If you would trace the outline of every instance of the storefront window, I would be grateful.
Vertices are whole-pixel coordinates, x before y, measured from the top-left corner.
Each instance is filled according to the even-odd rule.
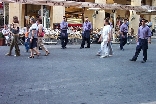
[[[32,17],[38,19],[36,18],[40,18],[41,14],[41,6],[39,5],[35,5],[27,4],[26,6],[25,17],[26,21],[25,22],[25,26],[30,25],[29,19]],[[43,6],[43,16],[42,20],[43,18],[43,23],[41,23],[45,26],[43,27],[49,28],[50,26],[50,6]]]
[[[0,3],[0,25],[1,29],[4,25],[4,24],[8,24],[9,18],[9,5],[6,3],[4,6],[3,3]],[[5,23],[4,21],[5,19]]]

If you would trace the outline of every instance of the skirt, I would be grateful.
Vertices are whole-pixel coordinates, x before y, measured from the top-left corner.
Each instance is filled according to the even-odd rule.
[[[30,49],[34,49],[33,48],[37,47],[37,38],[33,38],[32,41],[31,43],[30,41]]]

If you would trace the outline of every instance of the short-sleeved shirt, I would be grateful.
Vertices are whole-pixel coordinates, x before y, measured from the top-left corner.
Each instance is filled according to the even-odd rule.
[[[91,30],[92,29],[92,25],[91,22],[84,22],[83,25],[83,31]]]
[[[143,39],[147,39],[152,35],[151,32],[150,28],[146,25],[143,27],[144,26],[140,26],[138,29],[138,38]]]
[[[123,32],[128,32],[128,28],[127,24],[123,23],[120,27],[120,31]]]
[[[60,24],[60,29],[63,30],[67,30],[68,28],[68,23],[66,21],[62,21]]]
[[[32,36],[32,30],[36,30],[36,34],[34,34],[34,38],[37,38],[37,35],[38,27],[36,23],[32,24],[32,25],[29,30],[29,38],[33,37]]]
[[[103,27],[102,33],[103,41],[107,41],[109,37],[109,34],[111,34],[112,27],[109,25],[107,25]]]

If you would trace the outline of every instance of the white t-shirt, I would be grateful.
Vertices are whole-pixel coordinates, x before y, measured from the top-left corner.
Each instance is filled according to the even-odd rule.
[[[36,23],[32,24],[32,25],[29,29],[30,32],[32,29],[36,29],[37,31],[38,27]]]
[[[109,35],[111,32],[112,27],[109,25],[107,25],[103,27],[102,36],[103,37],[103,41],[108,41]]]
[[[38,27],[38,31],[40,27],[41,29],[42,27],[42,31],[44,29],[42,24],[39,24]]]
[[[34,38],[37,38],[37,35],[38,27],[36,23],[32,24],[32,25],[29,29],[29,33],[30,31],[31,32],[34,28],[36,30],[36,34],[34,34]],[[31,33],[29,34],[29,38],[31,38],[32,34]]]
[[[3,29],[2,32],[3,35],[8,34],[9,34],[9,29]]]

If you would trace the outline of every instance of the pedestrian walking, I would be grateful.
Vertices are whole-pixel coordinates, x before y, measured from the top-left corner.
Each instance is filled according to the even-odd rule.
[[[65,49],[68,42],[68,35],[67,31],[68,27],[67,19],[64,15],[63,17],[63,21],[60,23],[61,35],[61,41],[62,49]]]
[[[39,53],[36,48],[37,46],[37,37],[38,39],[37,33],[38,25],[37,27],[36,21],[33,17],[32,19],[31,17],[30,22],[32,25],[29,30],[30,46],[31,55],[27,58],[34,58],[34,51],[37,55],[38,57],[39,55]]]
[[[29,36],[29,27],[27,25],[27,30],[25,34],[25,44],[24,42],[26,52],[30,51],[29,50],[29,48],[30,40],[28,36]]]
[[[15,16],[13,18],[13,24],[12,22],[10,29],[11,27],[11,33],[13,37],[10,47],[9,52],[5,55],[7,56],[11,56],[13,47],[15,47],[15,55],[13,56],[20,56],[20,50],[18,45],[19,33],[19,23],[18,18],[19,17]]]
[[[120,50],[123,50],[124,51],[123,45],[124,46],[127,42],[127,38],[128,28],[127,23],[127,19],[124,19],[124,23],[121,25],[120,30]]]
[[[151,30],[150,29],[145,23],[146,20],[144,19],[142,19],[141,23],[142,21],[142,24],[138,29],[137,43],[136,50],[135,54],[132,59],[129,60],[132,61],[136,61],[139,54],[142,48],[143,52],[143,61],[142,59],[141,63],[145,63],[147,60],[147,55],[148,43],[152,44],[151,43]]]
[[[101,43],[101,57],[99,58],[104,58],[109,56],[110,53],[112,56],[112,51],[111,42],[110,43],[111,39],[112,32],[111,34],[112,30],[112,29],[110,25],[109,24],[109,20],[107,19],[105,19],[105,24],[104,22],[105,26],[104,25],[102,33],[99,40],[99,41],[103,41]],[[96,54],[99,55],[100,55],[100,53]],[[111,48],[111,53],[110,51]]]
[[[90,48],[90,34],[92,29],[92,25],[90,21],[89,22],[88,17],[85,17],[85,22],[83,24],[83,30],[82,37],[82,41],[80,49],[84,48],[84,46],[85,45],[85,41],[87,41],[87,47],[85,47],[86,48]]]
[[[104,28],[106,26],[108,27],[108,29],[110,29],[110,30],[108,34],[109,34],[110,39],[108,41],[107,45],[108,45],[108,56],[112,56],[113,55],[112,42],[111,42],[111,39],[112,39],[112,27],[111,24],[109,23],[109,18],[106,18],[104,21],[106,22],[104,23],[104,27],[102,28],[102,30],[101,30],[101,35],[99,39],[98,42],[102,41],[102,36],[103,36],[103,33],[106,33],[104,32],[105,30]],[[99,51],[97,52],[97,54],[96,54],[97,56],[101,56],[102,53],[102,49],[103,47],[100,48]],[[110,26],[110,27],[109,27]],[[104,30],[104,31],[103,30]]]
[[[48,56],[50,53],[46,47],[45,46],[43,42],[44,37],[43,39],[44,36],[44,31],[42,23],[42,19],[39,18],[37,21],[38,27],[38,43],[37,47],[39,47],[37,49],[39,49],[40,46],[42,49],[43,50],[45,51],[45,56]]]

